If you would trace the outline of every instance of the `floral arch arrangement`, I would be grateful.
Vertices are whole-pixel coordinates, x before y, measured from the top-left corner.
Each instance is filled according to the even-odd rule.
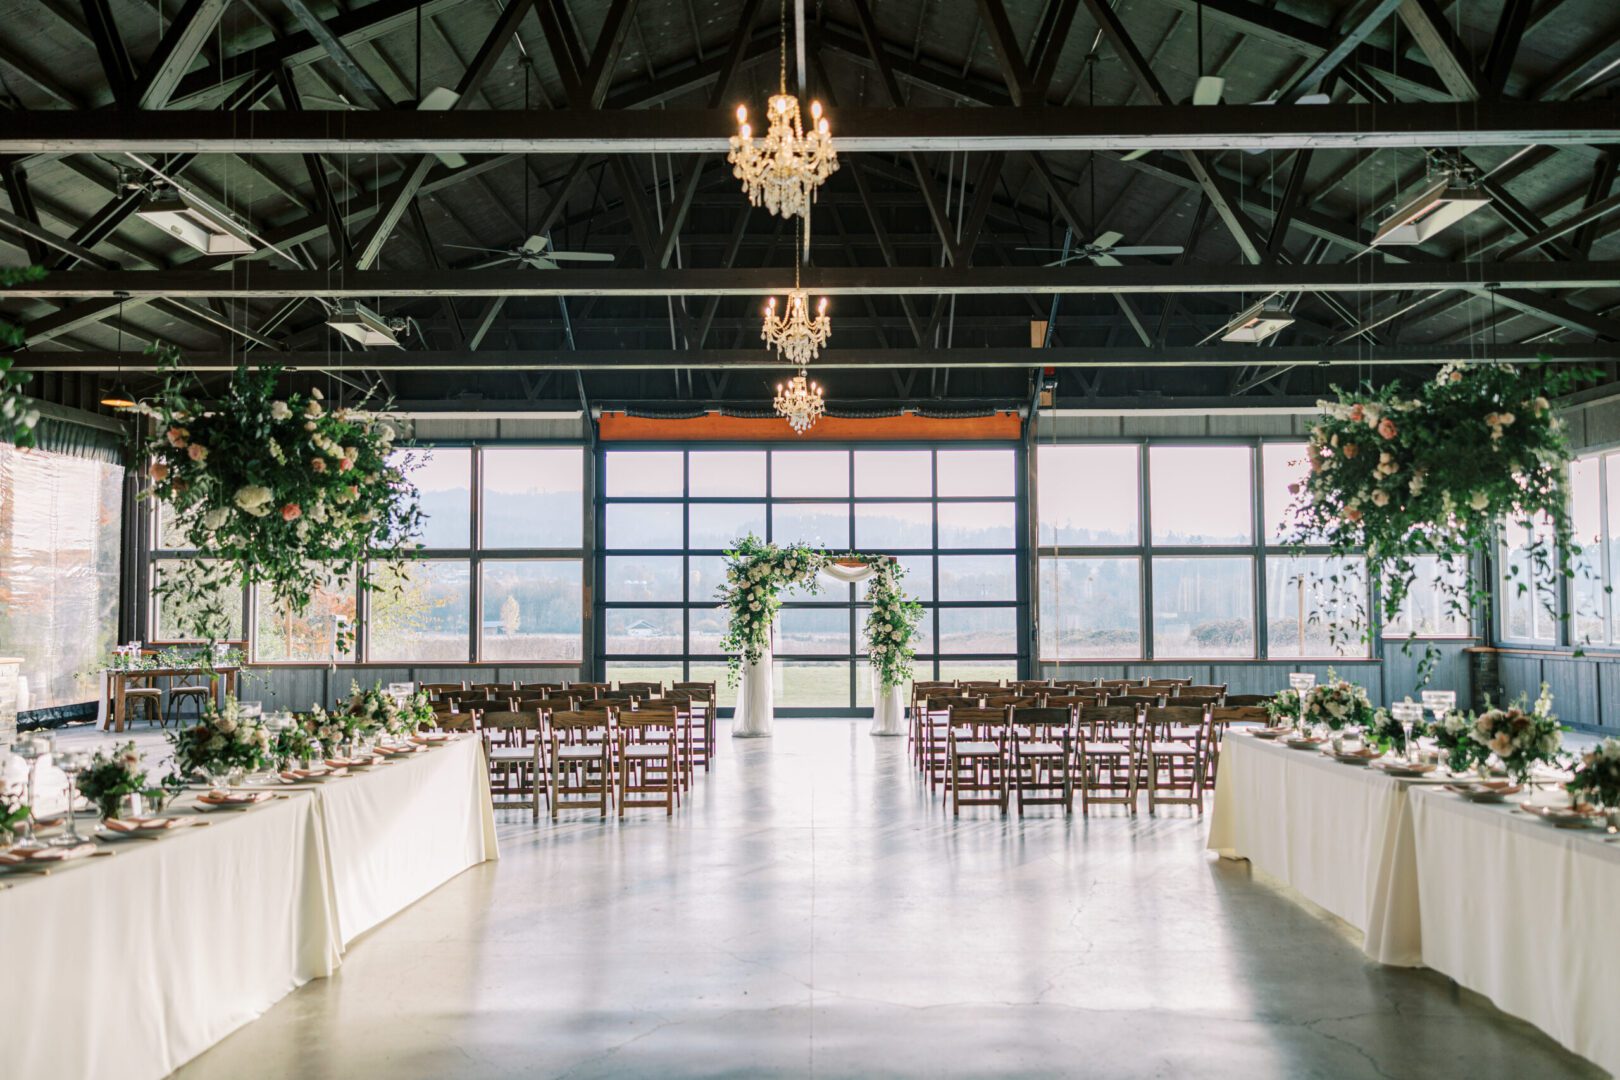
[[[1396,385],[1335,390],[1336,400],[1319,402],[1323,413],[1309,435],[1307,478],[1292,486],[1292,543],[1326,545],[1338,556],[1365,555],[1372,581],[1380,588],[1380,608],[1386,622],[1397,619],[1416,577],[1416,559],[1433,555],[1445,568],[1467,571],[1476,556],[1490,554],[1501,522],[1537,521],[1528,550],[1534,579],[1545,582],[1558,572],[1571,577],[1578,553],[1567,505],[1570,446],[1550,400],[1593,377],[1591,372],[1542,364],[1521,368],[1509,364],[1450,365],[1407,396]],[[1490,591],[1467,573],[1442,576],[1438,583],[1450,614],[1471,620],[1475,608],[1489,601]],[[1431,644],[1419,665],[1419,680],[1427,682],[1438,654]],[[1371,621],[1362,619],[1363,634],[1372,634]],[[1408,650],[1417,636],[1415,625],[1406,642]],[[1535,587],[1533,582],[1518,582],[1521,591]]]
[[[387,421],[371,413],[341,408],[327,411],[320,389],[279,399],[275,391],[280,369],[237,367],[221,399],[206,401],[195,375],[178,370],[171,354],[160,361],[164,383],[155,401],[137,407],[156,424],[146,446],[152,495],[166,503],[176,528],[198,553],[160,581],[155,594],[187,598],[187,630],[210,641],[222,636],[227,616],[217,596],[245,581],[267,586],[277,604],[296,614],[306,611],[321,580],[319,568],[372,588],[374,580],[396,578],[375,568],[401,572],[422,518],[415,488],[404,475],[409,463],[392,462],[394,430]],[[340,629],[339,649],[347,646],[347,629]]]
[[[717,594],[729,610],[728,627],[721,646],[729,653],[730,678],[734,685],[743,666],[758,663],[769,649],[771,628],[780,609],[782,589],[796,586],[812,593],[820,591],[820,575],[825,572],[843,581],[868,581],[864,600],[871,606],[864,628],[870,660],[884,689],[903,685],[910,677],[916,627],[923,608],[903,592],[904,567],[892,557],[851,553],[831,554],[803,545],[779,546],[749,534],[727,551],[727,583]]]

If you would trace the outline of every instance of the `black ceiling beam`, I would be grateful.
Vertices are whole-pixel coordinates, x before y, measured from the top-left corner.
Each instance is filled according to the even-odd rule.
[[[1012,295],[1026,291],[1053,293],[1153,293],[1384,292],[1411,289],[1445,290],[1572,289],[1620,287],[1620,262],[1463,262],[1438,259],[1415,263],[1383,263],[1367,259],[1320,265],[1156,265],[1037,267],[805,267],[804,288],[824,295]],[[788,268],[730,269],[556,269],[542,273],[509,268],[357,271],[336,279],[326,272],[234,266],[229,269],[81,270],[57,273],[7,289],[3,298],[77,299],[126,295],[132,297],[324,297],[561,296],[767,295],[786,286]]]
[[[0,163],[0,182],[5,188],[14,214],[26,225],[31,225],[34,229],[21,232],[25,250],[31,264],[40,265],[44,264],[46,246],[39,234],[44,232],[37,209],[34,204],[27,170],[19,164]]]
[[[1475,78],[1475,63],[1438,4],[1437,0],[1402,0],[1398,9],[1400,18],[1451,94],[1460,101],[1476,101],[1482,96]]]
[[[1484,97],[1500,98],[1505,88],[1534,4],[1532,0],[1504,0],[1482,70]]]
[[[1460,111],[1455,106],[1423,103],[1292,106],[1158,104],[1125,108],[845,108],[828,111],[840,152],[1133,150],[1342,149],[1592,145],[1620,142],[1620,100],[1595,99],[1577,102],[1484,102]],[[373,154],[378,153],[725,153],[737,119],[727,110],[575,110],[467,110],[456,112],[256,112],[250,126],[224,112],[12,111],[0,129],[0,155],[144,152]]]
[[[358,62],[338,34],[334,32],[321,17],[310,8],[306,0],[282,0],[282,2],[326,53],[348,90],[362,103],[379,110],[392,110],[396,105],[382,89],[371,74]]]
[[[107,0],[80,0],[86,27],[100,59],[104,74],[116,102],[125,109],[136,105],[133,67]]]
[[[1038,99],[1033,93],[1033,79],[1002,0],[976,0],[981,19],[1014,104],[1018,106],[1027,105]]]
[[[1340,20],[1335,30],[1333,44],[1309,65],[1299,72],[1279,96],[1280,101],[1293,102],[1304,94],[1313,92],[1341,66],[1402,4],[1402,0],[1363,0]]]
[[[168,104],[180,81],[197,57],[230,0],[187,0],[185,6],[175,15],[143,71],[135,105],[142,109],[162,109]]]
[[[1558,363],[1585,363],[1613,358],[1612,346],[1574,344],[1374,345],[1360,344],[1259,347],[1221,343],[1204,346],[1160,347],[1006,347],[939,349],[828,349],[815,361],[818,369],[998,368],[1067,367],[1176,368],[1245,367],[1260,363],[1284,365],[1433,365],[1445,363],[1532,362],[1541,356]],[[274,362],[296,371],[352,369],[450,374],[480,371],[628,371],[696,367],[718,369],[779,369],[782,363],[769,350],[747,349],[540,350],[367,350],[361,355],[320,350],[275,354]],[[82,372],[155,370],[156,359],[137,351],[31,351],[18,356],[16,366],[22,370]],[[194,371],[230,371],[239,360],[224,349],[182,354],[181,366]]]
[[[1609,202],[1608,196],[1614,184],[1617,166],[1620,162],[1620,156],[1611,151],[1602,154],[1594,164],[1593,175],[1580,214],[1591,214],[1602,203]],[[1592,244],[1596,237],[1597,215],[1593,215],[1579,225],[1570,243],[1582,259],[1588,257]]]

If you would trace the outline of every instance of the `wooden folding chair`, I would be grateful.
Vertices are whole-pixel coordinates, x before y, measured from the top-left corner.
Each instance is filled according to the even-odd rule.
[[[1165,695],[1148,692],[1131,694],[1122,692],[1117,694],[1111,694],[1108,698],[1109,705],[1132,707],[1141,706],[1156,707],[1165,705],[1167,700]]]
[[[948,724],[947,769],[949,800],[953,816],[958,816],[961,806],[998,806],[1004,816],[1008,809],[1010,759],[1008,751],[1008,715],[1006,711],[988,708],[952,708]]]
[[[1139,710],[1136,706],[1108,706],[1080,707],[1076,720],[1078,767],[1083,815],[1088,813],[1092,804],[1117,804],[1129,806],[1131,815],[1137,810],[1137,765],[1140,734]]]
[[[718,686],[716,682],[690,681],[679,681],[672,684],[672,690],[685,692],[691,694],[694,708],[694,721],[699,726],[694,735],[694,752],[698,753],[705,772],[709,771],[711,761],[718,751],[719,746],[716,736],[716,721],[718,705]]]
[[[561,691],[565,688],[561,682],[537,682],[533,683],[519,683],[516,689],[525,694],[542,694]]]
[[[1225,699],[1225,706],[1231,708],[1242,708],[1260,706],[1264,706],[1273,700],[1275,695],[1269,694],[1226,694]]]
[[[672,815],[680,796],[682,767],[679,745],[682,726],[676,708],[671,705],[649,705],[634,713],[621,713],[618,717],[618,817],[622,819],[627,808],[665,808],[667,817]]]
[[[583,698],[591,698],[612,692],[612,683],[600,682],[566,682],[564,689],[577,694]]]
[[[608,816],[613,795],[614,770],[612,765],[613,715],[611,709],[589,712],[554,712],[549,719],[550,805],[552,821],[556,820],[560,809],[597,809],[604,818]]]
[[[705,772],[709,771],[713,742],[710,725],[710,720],[714,709],[712,696],[705,690],[678,690],[672,689],[656,704],[670,704],[682,714],[689,750],[687,757],[690,772],[694,772],[700,764]]]
[[[458,682],[454,683],[423,683],[420,689],[429,696],[430,701],[439,701],[444,699],[447,694],[463,692],[467,689],[465,682]]]
[[[626,682],[620,681],[618,691],[620,696],[632,695],[644,700],[656,699],[662,697],[665,692],[663,684],[659,682]]]
[[[1269,726],[1270,718],[1265,709],[1259,705],[1233,706],[1229,704],[1224,707],[1212,707],[1211,712],[1211,743],[1208,749],[1205,776],[1205,788],[1213,789],[1217,779],[1218,763],[1226,734],[1233,725],[1252,726]]]
[[[541,792],[545,785],[543,713],[538,711],[493,711],[482,714],[480,731],[484,740],[490,772],[491,793],[496,809],[531,808],[531,820],[538,821]]]
[[[986,707],[983,696],[965,696],[957,695],[926,699],[923,710],[922,751],[922,766],[927,774],[931,788],[944,785],[947,779],[950,714],[956,709],[982,709]]]
[[[1018,814],[1022,818],[1025,805],[1063,805],[1066,814],[1073,813],[1073,730],[1074,711],[1068,708],[1036,707],[1013,707],[1009,714],[1013,753],[1012,782],[1016,792]]]
[[[1211,707],[1207,706],[1172,706],[1144,709],[1145,739],[1145,772],[1150,814],[1161,803],[1194,805],[1201,816],[1203,812],[1204,777],[1210,740]]]

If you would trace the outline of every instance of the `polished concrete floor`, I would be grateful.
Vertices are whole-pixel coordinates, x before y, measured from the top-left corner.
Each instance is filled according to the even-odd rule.
[[[526,813],[502,812],[502,859],[462,875],[356,943],[337,977],[310,984],[176,1074],[189,1080],[221,1078],[770,1077],[1553,1077],[1602,1075],[1596,1069],[1436,974],[1380,968],[1364,960],[1348,927],[1251,875],[1247,864],[1215,860],[1203,851],[1205,824],[1184,807],[1132,819],[1113,809],[1087,820],[1051,815],[1007,820],[981,809],[952,822],[909,769],[903,740],[873,740],[856,721],[786,721],[772,740],[724,740],[713,771],[673,822],[651,811],[618,825],[587,817],[531,825]]]

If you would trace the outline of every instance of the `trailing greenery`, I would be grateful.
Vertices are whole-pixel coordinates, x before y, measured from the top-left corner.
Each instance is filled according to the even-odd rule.
[[[31,379],[31,373],[13,370],[14,357],[0,355],[0,443],[7,443],[22,447],[32,447],[35,442],[35,431],[40,415],[32,400],[22,394],[22,389]],[[42,279],[45,275],[44,268],[36,266],[24,267],[0,267],[0,286],[11,286]],[[21,328],[0,318],[0,347],[19,348],[25,343],[25,333]]]
[[[863,563],[876,569],[866,584],[865,601],[872,606],[864,626],[869,655],[885,690],[905,684],[910,680],[917,624],[923,607],[906,596],[901,585],[906,571],[897,561],[887,556],[850,553],[830,554],[802,545],[782,547],[748,534],[726,551],[727,582],[716,595],[729,609],[728,626],[721,645],[728,654],[729,680],[735,686],[743,666],[759,662],[770,646],[771,629],[781,605],[781,590],[795,585],[813,594],[820,591],[819,573],[830,563]]]
[[[1529,552],[1536,579],[1550,579],[1560,564],[1570,577],[1577,553],[1566,503],[1571,449],[1550,400],[1593,377],[1592,372],[1543,364],[1522,368],[1506,364],[1448,365],[1408,397],[1396,384],[1335,390],[1336,400],[1319,402],[1323,414],[1310,432],[1307,479],[1293,486],[1291,543],[1325,545],[1340,557],[1364,556],[1381,590],[1381,607],[1386,625],[1397,618],[1416,577],[1415,559],[1434,555],[1447,570],[1467,570],[1474,556],[1491,553],[1500,521],[1546,521],[1550,528],[1533,532]],[[1489,600],[1489,588],[1464,572],[1461,586],[1447,579],[1440,582],[1450,614],[1471,621],[1474,609]],[[1431,677],[1438,652],[1430,645],[1418,666],[1421,684]],[[1370,636],[1370,619],[1344,619]],[[1521,593],[1533,587],[1529,581],[1514,584]],[[1409,651],[1416,638],[1415,628],[1405,644]],[[1348,631],[1329,626],[1336,639]],[[1352,610],[1362,604],[1345,595]]]
[[[342,577],[358,576],[368,589],[380,580],[400,580],[422,520],[416,489],[404,475],[411,462],[392,463],[394,430],[387,421],[371,413],[341,408],[328,412],[319,389],[277,397],[278,368],[237,367],[220,399],[206,401],[196,376],[180,369],[172,350],[159,358],[164,383],[154,403],[138,407],[156,423],[146,447],[153,495],[167,504],[175,526],[199,557],[177,563],[154,590],[158,596],[192,599],[186,618],[189,630],[209,642],[223,636],[228,619],[222,599],[244,581],[266,586],[276,605],[297,615],[307,610],[322,578],[311,566],[325,567]],[[339,652],[348,647],[349,629],[339,628]]]

